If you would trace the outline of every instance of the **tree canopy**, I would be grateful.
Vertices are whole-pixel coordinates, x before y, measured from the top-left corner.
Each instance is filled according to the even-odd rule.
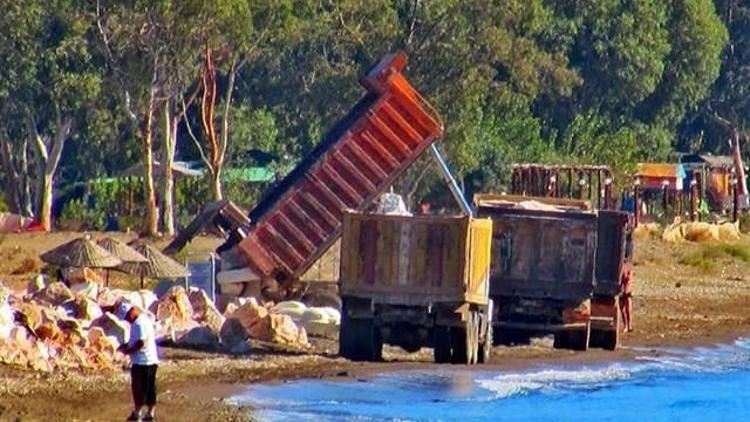
[[[566,162],[607,164],[626,171],[638,161],[668,160],[678,152],[728,153],[727,123],[744,134],[749,123],[747,66],[750,59],[750,6],[727,0],[574,0],[562,2],[547,0],[341,0],[333,2],[313,0],[111,1],[58,0],[17,2],[0,0],[0,140],[4,140],[2,175],[7,198],[24,196],[11,176],[20,174],[26,154],[33,163],[37,149],[27,141],[37,136],[51,140],[62,124],[70,123],[55,186],[63,187],[91,179],[116,175],[143,160],[143,148],[150,148],[159,160],[169,127],[161,123],[169,113],[175,121],[176,159],[205,162],[218,180],[221,167],[261,166],[247,154],[256,150],[278,158],[271,166],[282,173],[303,157],[363,94],[357,79],[384,54],[401,49],[410,56],[406,76],[440,113],[447,127],[441,146],[458,178],[471,191],[497,191],[508,187],[510,162]],[[418,161],[396,185],[405,193],[422,196],[436,191],[439,180],[425,159]],[[206,126],[204,94],[207,51],[214,65],[215,129]],[[212,135],[224,142],[225,163],[211,162]],[[26,167],[33,180],[43,174],[30,165]],[[233,199],[252,201],[260,192]],[[153,144],[144,144],[145,136],[153,137]],[[32,198],[37,181],[30,180]]]

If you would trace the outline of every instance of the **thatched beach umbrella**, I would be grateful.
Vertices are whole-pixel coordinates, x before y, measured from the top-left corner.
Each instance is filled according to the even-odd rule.
[[[98,240],[97,244],[118,258],[124,263],[143,263],[148,262],[148,259],[131,247],[124,243],[116,239],[109,237]],[[109,285],[109,270],[106,271],[106,285]]]
[[[140,245],[133,248],[146,258],[148,262],[136,263],[124,263],[117,268],[132,274],[137,275],[141,277],[141,288],[143,288],[145,278],[167,278],[171,279],[187,277],[191,275],[190,271],[181,264],[152,247],[148,245]]]
[[[46,252],[39,257],[46,263],[69,267],[89,268],[113,268],[122,264],[121,260],[97,244],[87,235],[64,244]]]

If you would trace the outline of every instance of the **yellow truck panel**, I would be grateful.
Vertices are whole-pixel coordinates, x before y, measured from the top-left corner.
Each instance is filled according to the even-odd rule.
[[[468,217],[412,217],[348,213],[344,218],[341,251],[341,295],[368,297],[379,303],[414,305],[438,302],[464,302],[486,305],[488,298],[492,235],[492,221],[488,219],[476,219]]]

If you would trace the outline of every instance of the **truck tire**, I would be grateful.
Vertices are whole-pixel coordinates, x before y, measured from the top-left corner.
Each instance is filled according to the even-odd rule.
[[[437,363],[452,363],[451,332],[451,327],[440,325],[436,325],[433,329],[433,338],[434,360]]]
[[[382,360],[382,341],[379,330],[375,325],[372,319],[360,319],[344,318],[342,314],[340,338],[340,354],[341,356],[354,361],[378,361]]]
[[[531,338],[531,333],[525,330],[510,328],[498,328],[493,340],[495,345],[503,345],[507,346],[516,345],[529,345]]]
[[[555,333],[553,347],[556,349],[566,349],[578,351],[584,351],[588,350],[591,331],[590,324],[587,324],[586,328],[582,329],[577,329],[563,330]]]
[[[341,321],[339,337],[339,353],[341,356],[354,361],[378,361],[382,359],[382,340],[379,329],[374,323],[373,318],[351,318],[347,308],[348,303],[344,299],[343,308],[341,314]]]
[[[590,347],[596,347],[611,351],[616,350],[619,344],[619,335],[620,329],[619,316],[619,312],[616,311],[613,323],[613,329],[607,330],[591,330]]]

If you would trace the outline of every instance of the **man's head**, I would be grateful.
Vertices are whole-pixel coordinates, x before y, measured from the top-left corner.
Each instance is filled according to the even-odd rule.
[[[115,314],[119,319],[124,320],[130,322],[134,321],[138,314],[137,309],[133,305],[126,301],[121,301],[116,307]]]

